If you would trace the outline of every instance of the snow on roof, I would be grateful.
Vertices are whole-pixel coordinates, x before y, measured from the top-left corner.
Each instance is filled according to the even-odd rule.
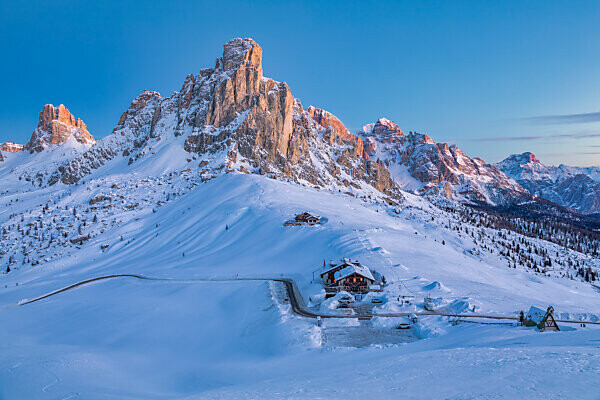
[[[320,216],[316,214],[313,214],[309,212],[303,212],[301,213],[296,215],[296,217],[313,217],[320,218]]]
[[[342,267],[342,268],[347,266],[356,265],[360,266],[360,263],[357,261],[353,261],[349,259],[343,257],[341,262],[337,264],[333,263],[331,263],[328,265],[323,267],[321,274],[322,275],[334,269]]]
[[[351,275],[355,273],[362,276],[370,279],[374,281],[375,280],[370,270],[366,266],[352,264],[346,267],[339,271],[335,272],[334,276],[334,280],[337,281]]]
[[[536,307],[532,306],[529,310],[527,314],[527,319],[528,319],[536,323],[540,323],[545,315],[546,311]]]

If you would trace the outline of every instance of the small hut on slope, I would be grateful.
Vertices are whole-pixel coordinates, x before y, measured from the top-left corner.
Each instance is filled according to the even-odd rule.
[[[525,326],[536,326],[541,332],[546,331],[559,331],[560,329],[557,324],[554,318],[553,314],[554,310],[552,306],[549,306],[546,311],[536,307],[532,306],[528,312],[526,317]]]

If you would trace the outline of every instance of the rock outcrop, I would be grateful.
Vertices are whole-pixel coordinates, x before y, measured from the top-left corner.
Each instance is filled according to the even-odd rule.
[[[572,208],[584,213],[600,213],[600,167],[573,167],[562,165],[557,167],[544,165],[530,151],[520,154],[513,154],[496,165],[499,169],[518,182],[532,194],[566,207]]]
[[[87,145],[91,145],[96,142],[90,133],[89,133],[85,124],[81,119],[74,117],[64,105],[60,104],[57,108],[51,104],[46,104],[40,112],[38,126],[34,131],[29,142],[23,147],[30,152],[39,152],[43,150],[48,146],[63,143],[71,136],[80,143]]]
[[[223,55],[217,59],[214,68],[201,70],[197,75],[188,75],[180,91],[165,99],[157,93],[146,91],[135,99],[111,134],[84,154],[63,167],[55,174],[53,182],[74,183],[95,169],[117,158],[125,157],[132,169],[140,161],[151,156],[157,143],[161,141],[175,141],[179,136],[184,136],[183,147],[190,155],[200,158],[203,170],[252,172],[320,187],[338,188],[346,191],[359,190],[364,194],[374,189],[398,200],[402,195],[382,163],[372,162],[364,152],[362,139],[350,133],[337,118],[322,110],[311,108],[304,110],[300,101],[293,97],[288,84],[263,77],[262,48],[251,39],[234,39],[224,46]]]
[[[23,150],[24,146],[24,145],[11,142],[4,142],[0,147],[0,151],[11,152],[17,152]]]
[[[526,190],[499,170],[493,165],[485,163],[482,159],[469,157],[455,145],[450,146],[445,143],[437,143],[427,135],[410,132],[406,134],[392,121],[382,118],[376,122],[365,126],[360,134],[364,137],[366,151],[372,159],[381,161],[389,168],[396,183],[402,188],[428,194],[440,194],[446,197],[493,204],[507,204],[530,197]]]

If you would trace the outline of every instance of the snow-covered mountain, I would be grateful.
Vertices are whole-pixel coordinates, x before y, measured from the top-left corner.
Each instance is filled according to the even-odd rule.
[[[1,145],[0,146],[0,151],[9,152],[15,152],[23,150],[24,146],[25,145],[15,143],[13,142],[6,142]]]
[[[561,205],[589,214],[600,212],[600,167],[572,167],[561,164],[557,167],[544,165],[530,151],[525,153],[511,155],[496,165],[499,169],[518,182],[531,193]]]
[[[261,49],[252,39],[236,39],[227,43],[215,67],[187,77],[180,91],[167,98],[148,90],[136,97],[111,134],[94,144],[83,123],[49,106],[25,150],[4,150],[0,171],[0,398],[59,398],[293,398],[342,397],[477,398],[558,397],[594,398],[598,381],[597,330],[575,327],[600,321],[600,298],[594,282],[600,268],[600,235],[556,219],[549,221],[502,215],[451,201],[441,204],[402,190],[443,194],[455,199],[499,204],[528,198],[527,191],[493,166],[415,132],[405,135],[393,122],[382,119],[353,135],[334,114],[312,106],[304,109],[285,83],[262,77]],[[332,309],[317,273],[326,259],[356,259],[382,281],[379,290],[356,300],[356,309],[372,310],[372,319],[357,319],[354,309]],[[556,318],[578,321],[564,333],[539,334],[537,329],[511,325],[512,320],[533,304],[539,307],[554,305]],[[293,279],[307,308],[339,313],[319,321],[292,313],[288,292],[272,277]],[[285,222],[304,210],[322,216],[321,225],[286,227]],[[63,291],[55,291],[80,281],[117,274],[130,274]],[[406,318],[399,314],[419,314],[408,330],[396,329]],[[424,313],[425,296],[437,307],[438,315]],[[508,318],[500,324],[481,319],[482,315]],[[490,373],[500,366],[505,370],[490,383]],[[54,291],[55,295],[32,302],[27,301]],[[463,315],[449,321],[445,314]],[[432,375],[443,384],[431,385]]]
[[[27,144],[4,143],[0,152],[0,172],[41,185],[74,184],[87,177],[93,179],[112,172],[133,173],[150,176],[189,169],[199,172],[203,179],[210,179],[221,173],[235,171],[259,174],[312,186],[342,191],[357,196],[379,196],[397,204],[402,198],[401,189],[433,197],[439,196],[463,202],[507,206],[532,200],[532,194],[587,213],[597,212],[599,208],[598,192],[599,168],[547,167],[525,155],[511,157],[496,165],[489,164],[479,158],[471,158],[455,145],[437,143],[427,135],[411,132],[405,134],[396,123],[384,118],[364,126],[358,134],[351,133],[338,118],[326,111],[312,106],[304,109],[299,99],[295,98],[287,84],[264,77],[262,67],[262,48],[251,39],[235,39],[225,44],[222,56],[217,58],[215,66],[187,76],[180,90],[168,97],[146,90],[134,99],[110,135],[96,143],[83,121],[73,116],[64,106],[45,105],[40,115],[38,125]],[[26,158],[25,153],[41,156]]]
[[[4,182],[3,190],[8,190],[12,187],[19,187],[18,180],[27,182],[26,187],[46,185],[48,179],[58,168],[82,154],[93,146],[96,142],[81,119],[74,117],[64,105],[56,107],[51,104],[46,104],[39,115],[38,125],[33,132],[29,141],[24,145],[8,142],[4,143],[0,148],[0,177]]]
[[[529,198],[528,192],[520,185],[491,164],[485,163],[481,158],[470,158],[454,144],[450,146],[446,143],[437,143],[427,135],[410,132],[406,134],[392,121],[382,118],[376,122],[365,125],[360,133],[365,142],[366,153],[374,160],[380,160],[388,167],[394,180],[401,188],[423,194],[442,194],[449,198],[493,204],[506,204],[519,202]]]
[[[175,169],[198,168],[204,176],[209,177],[224,171],[239,171],[259,174],[319,187],[325,187],[363,195],[381,195],[395,202],[402,196],[385,167],[364,157],[361,140],[332,128],[325,128],[314,121],[298,99],[294,98],[288,84],[263,77],[261,47],[251,39],[234,39],[225,45],[222,57],[217,58],[215,67],[201,70],[197,75],[188,75],[180,91],[164,98],[158,92],[146,91],[136,97],[111,134],[80,156],[55,171],[49,183],[61,182],[71,184],[85,177],[118,167],[124,172],[160,173]]]
[[[57,108],[51,104],[46,104],[40,113],[38,125],[34,131],[28,143],[24,146],[24,150],[32,152],[38,152],[42,151],[49,146],[66,142],[69,138],[73,138],[78,142],[84,145],[92,145],[96,142],[92,135],[88,132],[87,127],[81,119],[74,117],[64,105],[60,104]]]

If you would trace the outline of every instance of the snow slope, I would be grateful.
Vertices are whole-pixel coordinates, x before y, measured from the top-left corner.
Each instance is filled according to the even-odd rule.
[[[234,39],[227,44],[215,67],[187,77],[180,91],[166,98],[148,90],[136,97],[111,134],[88,149],[72,138],[34,154],[8,153],[0,166],[0,399],[52,399],[275,398],[486,398],[598,398],[600,383],[599,321],[600,289],[574,273],[576,269],[598,272],[600,261],[591,255],[594,237],[569,236],[579,245],[565,247],[480,223],[474,211],[450,200],[433,205],[427,199],[401,191],[396,185],[423,193],[428,183],[458,199],[502,204],[509,199],[530,199],[525,189],[497,169],[444,144],[437,144],[425,135],[403,134],[392,121],[380,120],[362,133],[380,133],[377,143],[354,136],[330,113],[311,107],[305,110],[286,84],[263,77],[260,46],[250,39]],[[355,306],[379,315],[368,321],[352,318],[317,321],[293,315],[282,284],[256,280],[284,276],[295,280],[309,308],[335,311],[336,298],[327,302],[318,274],[322,264],[343,257],[358,260],[386,283],[381,293],[370,293]],[[408,331],[394,329],[403,319],[388,314],[421,312],[426,295],[439,312],[515,316],[523,309],[553,305],[558,318],[580,322],[552,334],[513,325],[488,325],[480,318],[461,321],[425,314]],[[120,278],[95,282],[26,305],[26,301],[82,280],[117,273],[144,275],[164,279],[148,281]],[[322,225],[285,227],[283,223],[304,210],[323,217]],[[255,279],[251,281],[198,282],[199,279]]]
[[[403,394],[412,398],[503,398],[515,396],[596,398],[600,373],[600,353],[596,339],[598,331],[588,327],[565,332],[540,334],[527,328],[462,324],[454,327],[441,317],[423,317],[415,332],[422,340],[407,344],[347,348],[322,342],[328,326],[317,328],[314,321],[292,316],[274,284],[252,282],[199,284],[142,282],[124,279],[93,284],[30,305],[15,307],[8,306],[92,276],[123,272],[171,278],[292,276],[309,302],[322,296],[321,284],[312,281],[312,273],[326,260],[347,256],[356,259],[387,278],[385,309],[401,308],[394,300],[399,294],[414,295],[417,301],[427,294],[440,298],[440,306],[458,309],[475,306],[478,312],[513,314],[534,304],[543,307],[552,303],[558,313],[585,320],[599,320],[600,296],[588,283],[507,268],[506,261],[495,253],[472,254],[473,240],[444,227],[454,218],[418,197],[407,194],[405,204],[396,208],[338,193],[241,173],[225,174],[201,184],[180,174],[172,175],[169,190],[178,193],[159,206],[122,207],[110,223],[84,243],[57,250],[57,257],[32,267],[26,265],[0,277],[0,299],[3,327],[0,331],[0,395],[5,398],[260,398],[356,398],[369,394],[386,399]],[[127,203],[161,193],[165,181],[113,173],[97,189],[98,179],[70,188],[58,183],[52,190],[63,193],[59,204],[78,204],[78,215],[87,215],[88,199],[116,184],[115,193],[125,193]],[[306,210],[329,218],[325,225],[310,227],[283,227],[283,222],[298,212]],[[29,201],[11,202],[11,213],[24,213],[49,195],[48,188],[29,193]],[[373,322],[369,332],[378,332],[384,324]]]
[[[58,167],[82,154],[92,146],[79,142],[72,134],[64,142],[54,145],[48,146],[44,151],[31,153],[27,151],[9,152],[3,153],[4,161],[0,163],[0,179],[2,183],[0,190],[0,194],[5,194],[12,191],[17,190],[21,191],[28,187],[38,187],[45,183],[47,179]],[[26,186],[24,182],[28,183]]]

